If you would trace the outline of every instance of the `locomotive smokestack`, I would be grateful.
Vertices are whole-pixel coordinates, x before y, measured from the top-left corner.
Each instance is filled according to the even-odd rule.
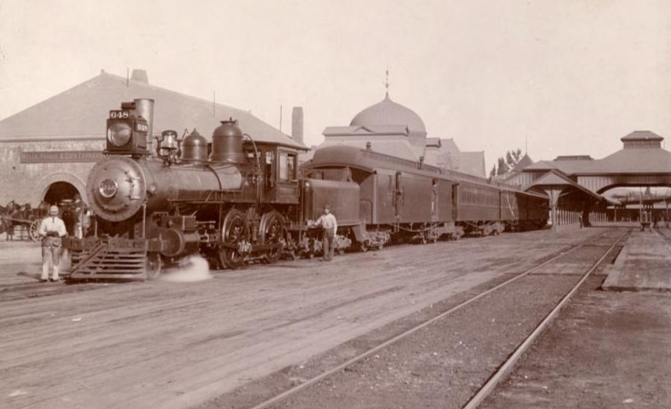
[[[148,125],[148,129],[146,145],[148,151],[153,153],[153,127],[154,105],[154,99],[135,99],[134,101],[136,114],[140,115],[146,120]]]
[[[304,115],[302,107],[294,107],[292,113],[292,136],[293,140],[302,144],[304,143]]]

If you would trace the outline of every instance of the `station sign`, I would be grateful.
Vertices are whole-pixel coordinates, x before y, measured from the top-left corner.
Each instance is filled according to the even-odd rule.
[[[104,157],[103,153],[98,150],[92,150],[90,151],[33,151],[21,152],[20,157],[20,163],[24,164],[45,163],[81,163],[96,162],[103,159]]]

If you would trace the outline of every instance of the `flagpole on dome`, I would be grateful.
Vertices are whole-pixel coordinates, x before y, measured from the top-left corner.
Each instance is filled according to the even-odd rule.
[[[386,92],[385,99],[389,99],[389,84],[390,86],[389,79],[389,71],[387,68],[386,72],[386,76],[384,84],[386,89]]]

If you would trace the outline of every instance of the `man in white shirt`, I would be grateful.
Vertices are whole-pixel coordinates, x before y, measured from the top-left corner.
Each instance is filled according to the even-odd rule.
[[[62,238],[68,234],[64,223],[62,219],[58,217],[59,211],[58,206],[51,206],[49,210],[49,215],[43,219],[38,230],[40,237],[42,237],[42,262],[43,260],[41,280],[43,282],[48,281],[50,268],[53,267],[53,272],[52,281],[59,281],[59,263],[62,250]]]
[[[324,214],[316,221],[315,225],[320,225],[324,228],[323,237],[323,257],[324,261],[331,261],[334,254],[334,239],[337,229],[337,221],[334,215],[330,211],[330,206],[326,205],[324,208]]]

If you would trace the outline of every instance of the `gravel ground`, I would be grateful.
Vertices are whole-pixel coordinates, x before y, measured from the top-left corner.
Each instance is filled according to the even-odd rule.
[[[0,408],[246,408],[350,357],[502,281],[578,241],[601,234],[607,229],[585,229],[555,233],[541,231],[423,246],[401,246],[376,252],[338,257],[331,263],[308,260],[210,274],[204,281],[184,283],[166,281],[113,285],[74,294],[64,293],[30,299],[5,299],[0,310],[0,377],[6,380],[0,388]],[[559,288],[578,279],[574,267],[591,257],[589,249],[572,254],[524,280],[518,288],[481,301],[478,311],[461,311],[445,322],[436,323],[395,346],[350,367],[331,379],[306,390],[310,393],[277,407],[373,408],[458,407],[507,353],[504,348],[517,344],[520,330],[530,328],[545,315],[529,304],[544,306],[559,297]],[[488,404],[492,407],[668,407],[668,354],[670,319],[668,294],[614,294],[586,289],[547,331],[561,330],[544,345],[545,334],[519,368],[531,362],[531,368],[509,379],[520,381],[503,385]],[[0,286],[26,282],[39,268],[39,245],[0,243]],[[584,389],[581,396],[596,395],[591,399],[562,402],[561,398]],[[577,309],[564,326],[560,325],[573,308]],[[537,361],[527,361],[538,352]]]
[[[580,277],[577,273],[591,265],[607,247],[593,245],[570,254],[505,288],[487,296],[364,360],[348,366],[342,371],[306,389],[299,394],[271,407],[276,408],[458,408],[463,406],[479,387],[546,315]],[[300,366],[288,367],[272,376],[210,402],[201,408],[248,408],[290,386],[297,385],[327,369],[344,362],[359,352],[371,347],[428,318],[448,309],[469,296],[494,286],[508,277],[502,277],[448,302],[437,304],[415,316],[395,323],[311,360]]]
[[[575,277],[542,277],[535,276],[483,298],[471,306],[414,334],[408,338],[362,362],[354,364],[332,378],[324,381],[308,392],[276,406],[276,408],[366,408],[370,407],[389,408],[460,408],[510,353],[545,316],[547,310],[563,296],[567,288],[576,282]]]
[[[603,278],[598,276],[590,279],[556,321],[537,341],[533,348],[522,358],[508,379],[498,387],[490,398],[480,406],[484,409],[533,408],[573,409],[578,408],[600,409],[623,408],[671,408],[671,293],[605,292],[598,290]]]

